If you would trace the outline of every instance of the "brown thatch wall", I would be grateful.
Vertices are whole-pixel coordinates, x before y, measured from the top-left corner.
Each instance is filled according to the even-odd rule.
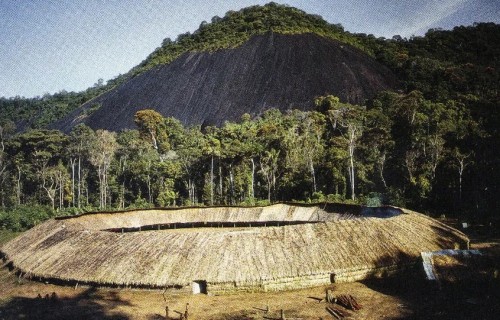
[[[48,221],[28,231],[3,246],[0,250],[13,265],[31,276],[112,285],[162,287],[173,286],[188,287],[196,280],[206,281],[209,292],[277,290],[315,285],[337,281],[358,280],[380,270],[413,263],[419,259],[420,252],[467,246],[468,240],[464,234],[426,216],[410,211],[390,218],[352,217],[345,219],[323,206],[295,206],[280,204],[266,207],[244,208],[192,208],[173,210],[155,210],[85,215],[73,218]],[[121,233],[102,231],[108,229],[191,221],[308,221],[317,222],[279,227],[238,228],[202,228]]]

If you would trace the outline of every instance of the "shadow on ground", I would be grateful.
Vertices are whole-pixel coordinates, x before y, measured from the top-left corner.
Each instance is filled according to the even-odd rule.
[[[397,297],[401,302],[401,306],[411,311],[410,316],[396,319],[484,319],[499,319],[500,309],[500,280],[498,276],[500,265],[499,245],[497,244],[481,250],[484,256],[484,264],[471,272],[473,276],[455,281],[445,279],[438,282],[434,281],[428,281],[425,277],[422,267],[420,263],[409,269],[395,276],[384,278],[373,278],[361,282],[371,289],[386,295]],[[483,270],[487,270],[487,276],[477,277]],[[456,272],[456,266],[450,267],[449,273]],[[492,276],[497,269],[497,277]],[[445,275],[448,270],[441,270]]]
[[[70,298],[58,297],[56,293],[47,293],[33,298],[19,297],[15,297],[0,305],[0,319],[100,319],[129,319],[129,317],[119,312],[112,311],[119,306],[131,306],[129,302],[120,300],[117,292],[107,292],[105,296],[94,288],[89,288],[80,294]]]

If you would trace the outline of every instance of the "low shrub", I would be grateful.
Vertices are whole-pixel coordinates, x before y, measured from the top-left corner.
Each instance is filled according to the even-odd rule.
[[[50,207],[38,205],[22,205],[16,207],[5,210],[0,211],[0,228],[18,232],[27,230],[44,221],[56,216],[56,213]]]

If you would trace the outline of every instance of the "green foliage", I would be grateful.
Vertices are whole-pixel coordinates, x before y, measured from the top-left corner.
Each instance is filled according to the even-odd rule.
[[[365,205],[369,207],[378,207],[382,206],[383,202],[383,195],[379,193],[375,192],[371,192],[366,198],[366,200]]]
[[[211,23],[203,22],[193,34],[187,33],[179,35],[175,41],[168,39],[164,40],[161,47],[157,48],[151,55],[138,66],[132,70],[132,74],[136,74],[152,68],[157,65],[169,63],[185,52],[200,51],[207,51],[212,52],[217,50],[237,47],[247,41],[251,36],[268,32],[288,34],[315,33],[359,47],[364,45],[357,38],[345,31],[342,26],[329,24],[319,16],[308,14],[298,9],[284,5],[277,4],[272,2],[263,6],[253,6],[245,8],[237,12],[233,11],[227,12],[223,18],[213,17]]]
[[[158,204],[162,207],[165,207],[170,206],[174,204],[177,197],[177,194],[172,190],[168,190],[168,189],[160,192],[157,199]]]
[[[181,35],[174,41],[167,39],[144,61],[126,75],[120,76],[104,85],[102,81],[82,93],[64,92],[33,98],[0,98],[0,207],[5,208],[0,214],[2,228],[23,230],[56,214],[42,206],[27,207],[31,203],[56,206],[61,214],[75,214],[95,209],[103,203],[106,209],[143,208],[184,204],[197,205],[265,204],[286,200],[346,202],[373,205],[384,203],[424,210],[484,213],[496,212],[499,205],[498,196],[500,133],[500,115],[497,90],[500,86],[500,25],[483,23],[468,27],[457,27],[450,31],[431,30],[423,37],[385,39],[363,34],[350,34],[338,25],[331,25],[318,16],[310,15],[291,7],[272,3],[228,12],[223,18],[215,17],[209,23],[203,22],[197,31]],[[393,70],[402,82],[399,92],[381,92],[364,106],[349,105],[330,95],[314,99],[318,110],[307,112],[295,110],[283,113],[276,109],[265,110],[260,117],[253,119],[247,114],[237,123],[228,122],[221,128],[185,128],[178,120],[164,117],[154,110],[139,110],[135,119],[138,129],[112,134],[94,131],[86,126],[76,126],[70,135],[43,128],[92,98],[133,76],[160,64],[169,63],[184,53],[192,51],[214,51],[239,46],[252,36],[268,32],[297,34],[311,32],[352,45],[373,56]],[[87,114],[97,110],[100,105],[90,105]],[[105,152],[107,159],[98,159]]]
[[[127,209],[146,209],[153,208],[153,205],[146,200],[146,199],[139,197],[134,201],[134,202],[127,207]]]
[[[36,205],[22,205],[9,210],[0,211],[0,228],[18,232],[20,231],[24,231],[31,228],[39,223],[56,216],[55,212],[48,207],[44,206]]]
[[[326,200],[326,198],[322,191],[318,191],[320,192],[313,192],[311,200],[314,202],[325,202]]]
[[[463,102],[452,100],[442,103],[429,100],[418,90],[406,94],[386,92],[380,94],[365,107],[343,103],[333,96],[319,97],[316,101],[319,112],[294,110],[284,114],[275,109],[268,110],[260,117],[253,119],[245,115],[239,123],[228,122],[221,128],[210,127],[202,131],[200,127],[186,128],[175,119],[165,118],[153,111],[139,112],[136,118],[140,130],[127,130],[118,134],[79,126],[68,136],[56,131],[34,130],[8,137],[5,144],[5,180],[9,182],[4,193],[16,194],[16,205],[2,213],[3,228],[23,230],[55,214],[39,214],[26,210],[25,203],[58,204],[60,214],[77,214],[98,207],[105,210],[184,205],[260,205],[277,201],[338,202],[371,205],[390,204],[424,210],[434,207],[448,193],[453,202],[445,205],[451,209],[456,202],[463,204],[473,196],[474,184],[463,182],[463,177],[472,177],[475,163],[481,163],[477,143],[485,134],[480,123],[476,122]],[[169,148],[155,147],[152,136],[159,143]]]
[[[84,91],[76,93],[74,92],[61,91],[53,94],[46,94],[41,97],[26,98],[17,96],[9,98],[4,97],[0,97],[0,119],[5,120],[9,120],[16,123],[18,131],[32,129],[36,129],[47,128],[49,125],[62,118],[89,100],[110,89],[112,85],[118,83],[110,80],[108,85],[99,87],[91,87]],[[89,114],[97,109],[99,105],[94,105],[86,112]],[[120,83],[125,79],[120,77]]]
[[[456,99],[463,95],[471,94],[479,96],[483,99],[488,100],[496,97],[498,93],[497,89],[500,83],[499,69],[500,65],[500,25],[492,23],[480,23],[470,27],[459,26],[450,31],[435,29],[429,30],[424,37],[415,37],[406,41],[398,42],[397,49],[385,55],[391,57],[387,63],[404,79],[407,90],[418,89],[428,98],[444,102],[448,99]]]

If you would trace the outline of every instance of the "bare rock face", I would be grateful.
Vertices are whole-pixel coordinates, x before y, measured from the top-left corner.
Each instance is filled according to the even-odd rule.
[[[110,91],[88,102],[54,125],[67,133],[75,125],[82,122],[95,129],[120,130],[126,128],[134,128],[134,114],[140,109],[153,109],[167,117],[175,117],[186,125],[222,125],[226,120],[237,121],[245,112],[257,117],[268,108],[312,110],[314,97],[329,94],[337,95],[341,101],[360,104],[380,91],[397,87],[397,80],[390,70],[359,50],[348,45],[313,34],[289,35],[266,33],[252,38],[240,47],[212,52],[193,52],[184,54],[170,64],[160,66],[136,76]]]

